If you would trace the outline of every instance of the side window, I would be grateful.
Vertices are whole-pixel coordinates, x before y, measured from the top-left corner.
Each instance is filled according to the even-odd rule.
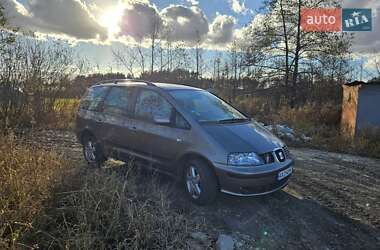
[[[98,107],[101,102],[107,93],[108,89],[108,87],[104,87],[98,86],[100,87],[93,87],[89,89],[88,90],[85,95],[81,102],[80,107],[82,109],[93,111],[95,111]]]
[[[171,104],[167,102],[164,98],[157,93],[153,91],[149,90],[142,90],[139,94],[136,102],[135,111],[135,115],[140,118],[150,121],[154,121],[154,118],[166,119],[170,120],[173,108],[172,108]]]
[[[104,102],[104,107],[103,112],[108,113],[121,114],[127,114],[130,97],[130,89],[127,87],[112,87],[109,93]]]
[[[175,122],[175,127],[182,129],[190,129],[190,125],[185,119],[182,115],[177,112],[176,111]]]

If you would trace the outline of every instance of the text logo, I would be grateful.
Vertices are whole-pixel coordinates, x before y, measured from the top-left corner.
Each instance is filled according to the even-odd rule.
[[[303,31],[312,32],[328,32],[351,31],[372,31],[372,13],[371,9],[365,9],[357,8],[353,9],[345,8],[316,8],[308,9],[310,8],[305,8],[301,10],[301,26]]]
[[[342,15],[343,25],[343,31],[372,31],[372,13],[371,9],[343,9]]]
[[[342,10],[337,8],[331,9],[323,8],[311,9],[305,8],[301,10],[301,26],[303,30],[311,32],[315,31],[324,32],[326,31],[331,32],[335,32],[342,31]]]

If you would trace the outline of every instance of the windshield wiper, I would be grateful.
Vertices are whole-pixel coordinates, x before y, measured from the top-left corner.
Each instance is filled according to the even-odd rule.
[[[231,118],[233,119],[229,119],[219,120],[218,123],[233,123],[246,122],[250,120],[247,118]]]

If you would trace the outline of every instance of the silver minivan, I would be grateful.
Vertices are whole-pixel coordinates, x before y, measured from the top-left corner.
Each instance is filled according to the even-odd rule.
[[[189,198],[196,203],[201,205],[213,202],[219,192],[240,196],[252,196],[268,194],[281,189],[286,186],[293,171],[294,162],[287,147],[283,142],[254,120],[248,118],[218,97],[204,90],[183,85],[156,83],[132,80],[113,80],[97,84],[89,88],[83,98],[77,115],[76,132],[78,139],[82,144],[85,159],[92,166],[98,166],[108,158],[115,158],[126,162],[132,157],[145,161],[159,171],[170,175],[180,180]]]

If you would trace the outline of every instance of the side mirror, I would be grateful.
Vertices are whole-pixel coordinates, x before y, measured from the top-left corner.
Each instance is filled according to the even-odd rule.
[[[153,118],[155,124],[160,125],[170,125],[171,123],[171,122],[170,118],[158,117],[157,116]]]

